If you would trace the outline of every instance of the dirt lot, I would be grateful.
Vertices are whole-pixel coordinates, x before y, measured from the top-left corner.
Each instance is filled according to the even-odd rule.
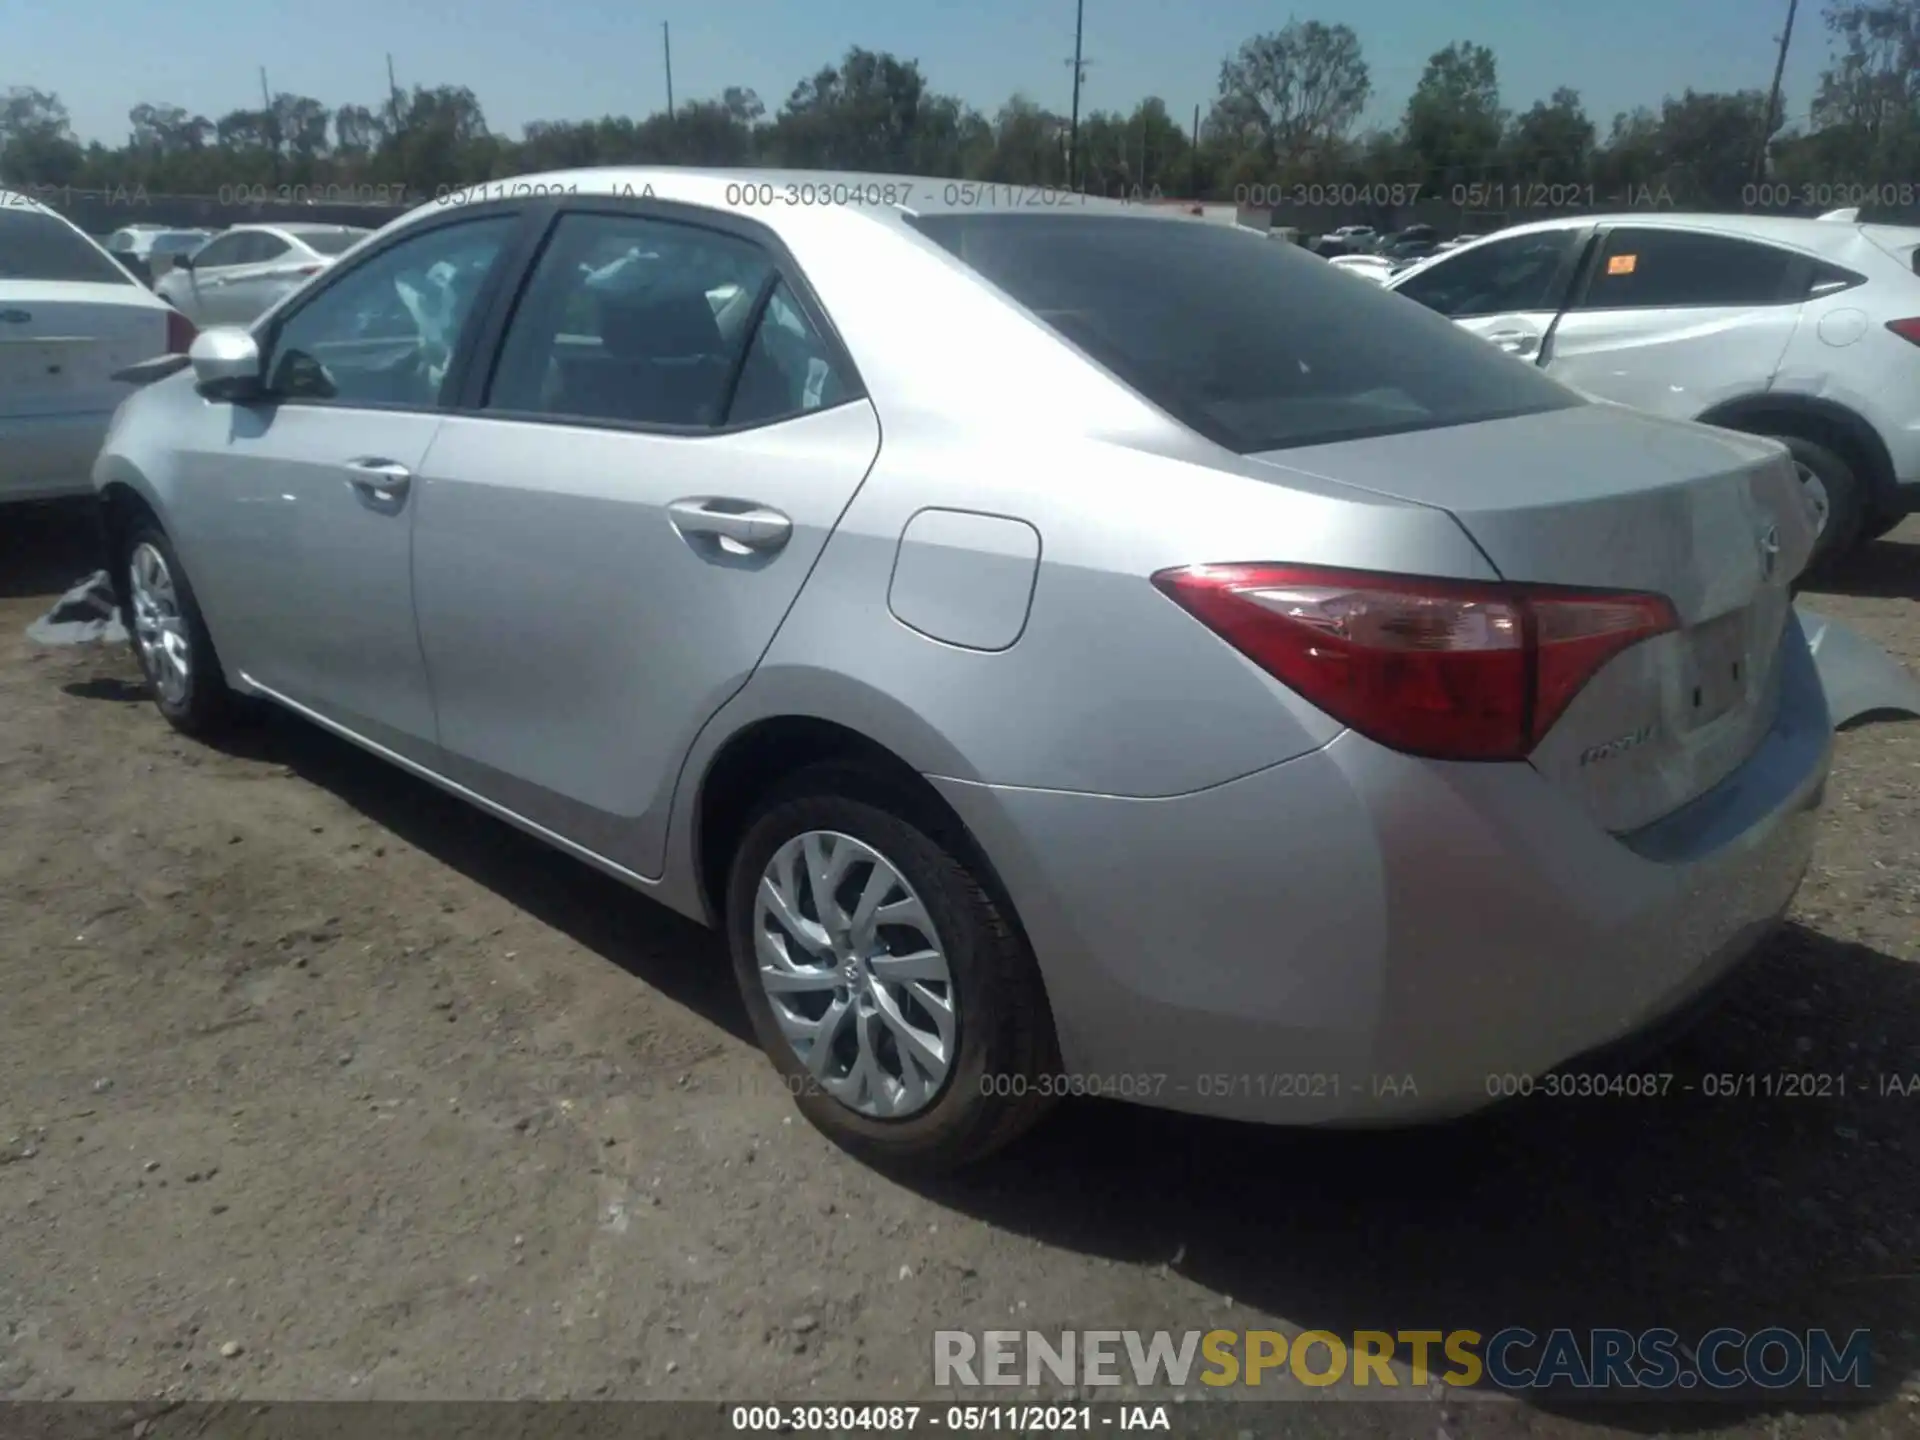
[[[1320,1137],[1213,1124],[1093,1102],[1069,1105],[1013,1154],[965,1180],[909,1189],[850,1162],[800,1122],[753,1046],[712,936],[464,806],[289,718],[220,751],[178,739],[143,701],[122,650],[34,651],[20,630],[91,562],[71,514],[50,510],[0,524],[0,1397],[567,1397],[887,1398],[926,1392],[934,1328],[1446,1328],[1871,1326],[1889,1391],[1920,1371],[1920,1099],[1880,1094],[1881,1077],[1920,1074],[1920,723],[1873,726],[1842,737],[1824,839],[1792,924],[1716,1016],[1659,1063],[1681,1075],[1809,1071],[1847,1076],[1845,1098],[1540,1101],[1440,1130]],[[1916,1433],[1920,1387],[1869,1410],[1779,1415],[1728,1405],[1592,1416],[1528,1405],[1454,1404],[1439,1434],[1700,1431],[1739,1435]],[[1812,602],[1920,666],[1920,522],[1911,522]],[[1361,1425],[1357,1406],[1286,1406],[1289,1433]],[[1433,1436],[1436,1422],[1370,1413],[1365,1425]]]

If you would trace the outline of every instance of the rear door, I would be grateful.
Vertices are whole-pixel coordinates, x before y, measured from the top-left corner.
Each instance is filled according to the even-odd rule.
[[[1609,228],[1572,304],[1555,328],[1546,351],[1546,367],[1555,378],[1609,400],[1668,416],[1691,418],[1726,400],[1762,393],[1769,388],[1797,324],[1800,304],[1807,297],[1805,257],[1794,251],[1735,235],[1631,224]]]
[[[1580,260],[1593,233],[1593,226],[1571,225],[1484,241],[1413,270],[1392,282],[1389,288],[1444,315],[1508,353],[1537,363],[1573,286]]]
[[[460,411],[446,419],[423,468],[413,559],[419,624],[449,777],[540,826],[644,876],[659,873],[670,801],[684,752],[704,723],[749,677],[878,451],[879,425],[856,375],[791,261],[762,228],[708,212],[654,204],[603,207],[563,206],[515,306],[495,317],[500,340],[492,376],[476,375]]]

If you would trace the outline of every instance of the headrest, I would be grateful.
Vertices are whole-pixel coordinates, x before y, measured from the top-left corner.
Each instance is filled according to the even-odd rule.
[[[599,302],[602,339],[608,350],[624,359],[681,358],[714,354],[723,349],[722,337],[711,306],[703,292],[693,292],[667,295],[601,295]]]

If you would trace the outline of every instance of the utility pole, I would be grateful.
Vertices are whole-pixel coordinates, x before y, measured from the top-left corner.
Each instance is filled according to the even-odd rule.
[[[669,22],[662,22],[667,102],[667,109],[670,122],[674,121],[675,113],[672,82]]]
[[[400,93],[395,76],[392,56],[389,52],[386,56],[387,75],[389,86],[389,129],[391,133],[397,134],[400,127],[401,105]]]
[[[279,181],[281,168],[280,145],[281,139],[271,99],[267,73],[262,65],[259,74],[263,106],[262,114],[263,130],[269,146],[272,176],[277,187]]]
[[[1084,74],[1082,51],[1084,12],[1084,0],[1076,0],[1075,50],[1072,61],[1073,77],[1067,174],[1068,189],[1074,188],[1080,159],[1078,140],[1078,123],[1081,87]]]
[[[1779,49],[1769,97],[1755,156],[1752,179],[1757,184],[1764,179],[1770,138],[1775,127],[1780,101],[1784,69],[1799,0],[1790,0],[1785,26],[1780,37]]]
[[[1199,152],[1201,109],[1200,105],[1195,104],[1190,151],[1190,168],[1189,187],[1195,200],[1199,200]]]

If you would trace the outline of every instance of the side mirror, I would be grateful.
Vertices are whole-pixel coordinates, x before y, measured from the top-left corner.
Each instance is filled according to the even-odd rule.
[[[238,327],[214,327],[200,332],[191,343],[188,354],[196,379],[196,389],[208,399],[236,401],[254,398],[262,392],[262,356],[258,345],[251,333]]]

